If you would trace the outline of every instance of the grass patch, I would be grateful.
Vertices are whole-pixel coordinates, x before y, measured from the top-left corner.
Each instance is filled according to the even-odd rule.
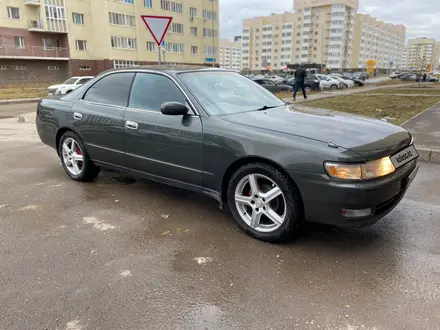
[[[413,94],[434,95],[440,95],[440,89],[426,88],[421,87],[423,88],[410,88],[412,89],[404,88],[393,88],[395,89],[389,88],[381,89],[365,92],[361,94]]]
[[[47,91],[46,89],[38,88],[0,88],[0,100],[20,99],[31,98],[36,98],[40,97],[47,96]]]
[[[424,110],[432,106],[440,101],[440,97],[430,96],[395,96],[391,95],[375,96],[359,95],[352,95],[328,98],[314,101],[305,102],[301,104],[309,107],[329,109],[379,119],[386,117],[395,118],[388,121],[394,124],[399,125]]]
[[[392,79],[388,80],[375,83],[368,84],[368,86],[373,86],[371,87],[378,86],[390,86],[394,85],[409,84],[413,84],[413,82],[406,82],[402,81],[399,79]]]

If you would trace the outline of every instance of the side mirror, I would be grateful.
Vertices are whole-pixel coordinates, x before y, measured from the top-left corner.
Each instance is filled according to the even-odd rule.
[[[166,102],[161,105],[161,110],[162,114],[166,115],[177,116],[185,115],[187,114],[189,110],[184,104],[177,102]]]

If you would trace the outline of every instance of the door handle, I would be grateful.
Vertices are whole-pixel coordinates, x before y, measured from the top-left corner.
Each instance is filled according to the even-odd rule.
[[[76,113],[73,114],[73,118],[76,120],[82,120],[82,116],[83,117],[81,113],[74,112]]]
[[[131,121],[126,121],[125,123],[125,127],[129,129],[136,130],[138,129],[138,123]]]

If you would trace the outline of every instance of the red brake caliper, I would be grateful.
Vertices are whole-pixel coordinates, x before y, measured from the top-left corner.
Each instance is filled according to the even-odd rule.
[[[78,155],[82,155],[81,149],[77,146],[76,145],[75,151]]]

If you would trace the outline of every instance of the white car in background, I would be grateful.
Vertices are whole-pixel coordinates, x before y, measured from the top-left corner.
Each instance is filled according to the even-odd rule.
[[[269,76],[265,79],[268,79],[274,82],[275,83],[281,83],[283,80],[283,78],[278,76],[272,75],[273,76]]]
[[[315,76],[320,80],[320,89],[323,90],[332,90],[341,89],[345,87],[345,85],[341,82],[329,76],[320,74],[316,74]]]
[[[73,77],[67,80],[61,84],[49,86],[48,89],[48,95],[65,95],[78,88],[85,83],[90,80],[94,78],[93,76],[79,76],[77,77]]]
[[[330,75],[330,79],[331,78],[335,79],[343,83],[345,88],[350,88],[355,87],[355,85],[354,81],[342,78],[341,76],[337,75]]]

